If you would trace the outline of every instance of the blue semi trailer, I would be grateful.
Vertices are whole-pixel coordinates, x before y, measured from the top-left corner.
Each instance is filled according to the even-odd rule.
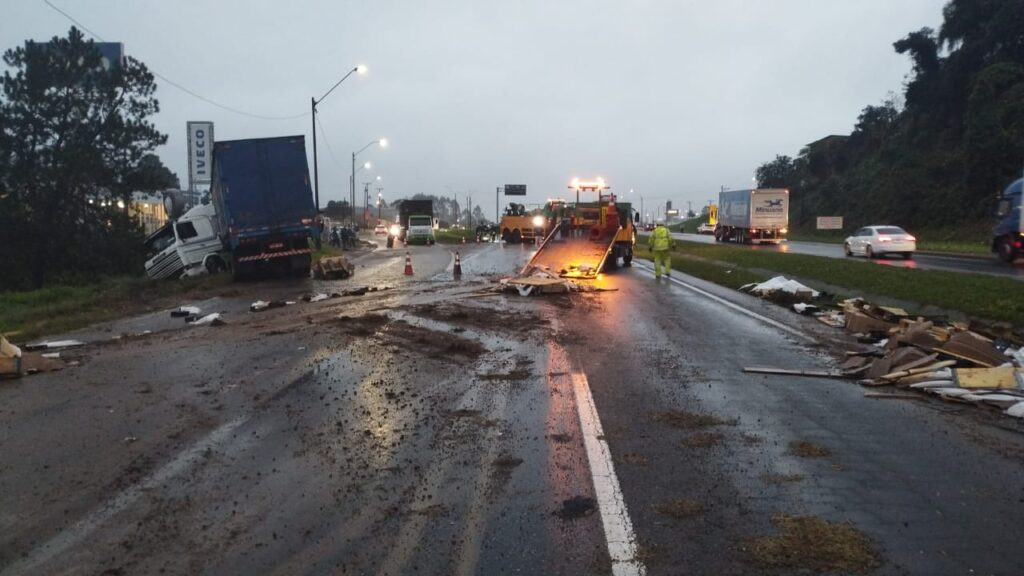
[[[315,225],[316,209],[310,184],[308,166],[303,136],[282,137],[224,141],[215,143],[214,149],[211,193],[220,222],[223,243],[231,255],[231,267],[235,279],[272,275],[308,276],[311,265],[312,251],[310,242],[316,235]]]
[[[1024,253],[1024,219],[1022,219],[1022,191],[1024,191],[1024,178],[1014,182],[1007,187],[1000,198],[998,210],[999,221],[994,231],[991,248],[1004,262],[1012,262]]]

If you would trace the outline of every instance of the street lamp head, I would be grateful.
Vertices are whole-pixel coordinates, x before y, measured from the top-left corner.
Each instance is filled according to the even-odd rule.
[[[379,141],[379,143],[382,148],[386,148],[388,146],[388,142],[386,138],[381,138]]]
[[[363,166],[363,168],[367,169],[371,169],[372,167],[372,163],[370,162],[366,162]]]
[[[358,65],[355,70],[358,74],[362,75],[366,73],[367,71],[367,66],[363,65]]]
[[[376,175],[376,180],[378,181],[382,180],[382,176],[378,175],[377,177]]]

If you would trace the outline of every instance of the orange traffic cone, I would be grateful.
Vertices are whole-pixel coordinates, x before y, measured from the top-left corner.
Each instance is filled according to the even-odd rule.
[[[410,254],[407,251],[406,255],[404,275],[408,276],[412,276],[414,274],[413,271]]]
[[[455,258],[453,270],[453,275],[454,279],[460,279],[462,273],[461,264],[461,260],[459,252],[455,252]]]

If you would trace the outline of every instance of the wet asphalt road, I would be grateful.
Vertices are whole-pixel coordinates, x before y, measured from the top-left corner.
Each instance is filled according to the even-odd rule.
[[[973,257],[966,257],[928,253],[919,253],[911,260],[905,260],[900,257],[887,257],[871,260],[861,257],[852,257],[856,260],[884,266],[903,268],[940,270],[1007,277],[1024,281],[1024,259],[1011,264],[999,261],[994,255]],[[817,242],[787,241],[780,245],[750,245],[745,247],[752,250],[761,250],[813,255],[834,258],[848,258],[844,253],[842,245]],[[715,244],[714,236],[708,235],[673,233],[673,237],[683,240],[709,244]],[[739,246],[735,244],[725,244],[731,246]]]
[[[1018,574],[1024,559],[1018,532],[1024,513],[1024,435],[1011,421],[932,401],[871,400],[853,382],[745,375],[743,366],[830,367],[837,334],[784,310],[686,278],[685,282],[655,281],[644,263],[606,275],[597,284],[614,292],[541,298],[494,295],[488,289],[527,260],[531,250],[522,246],[460,245],[464,278],[452,282],[449,247],[411,247],[415,276],[403,276],[404,249],[361,254],[355,278],[341,281],[267,281],[198,302],[207,311],[224,311],[226,327],[183,327],[160,313],[85,330],[82,365],[0,385],[0,574],[612,574],[742,574],[815,573],[764,568],[750,551],[751,538],[773,532],[772,515],[812,516],[857,527],[875,543],[882,561],[877,574]],[[248,313],[250,301],[344,290],[361,284],[386,290]],[[798,456],[797,441],[819,447],[819,457]],[[689,502],[687,514],[669,514],[665,503]]]

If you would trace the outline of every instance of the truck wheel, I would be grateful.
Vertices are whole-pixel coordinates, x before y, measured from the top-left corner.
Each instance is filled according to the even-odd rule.
[[[517,229],[512,232],[511,237],[511,243],[516,244],[521,244],[522,240],[521,232]]]
[[[623,257],[623,266],[630,268],[633,257],[633,251],[631,247],[630,248],[626,248]]]
[[[386,244],[387,249],[388,248],[393,248],[395,238],[391,236],[388,236]]]
[[[291,259],[290,266],[291,264],[290,276],[298,278],[305,278],[309,276],[311,267],[312,260],[311,255],[306,254],[306,255],[295,256]]]
[[[713,234],[715,242],[722,242],[723,240],[723,236],[720,230],[715,230]]]
[[[218,274],[226,270],[226,266],[223,260],[218,256],[212,256],[206,260],[205,267],[207,271],[210,275]]]
[[[1017,250],[1010,241],[1005,238],[1002,238],[997,242],[996,251],[999,258],[1002,262],[1012,263],[1018,256]]]

